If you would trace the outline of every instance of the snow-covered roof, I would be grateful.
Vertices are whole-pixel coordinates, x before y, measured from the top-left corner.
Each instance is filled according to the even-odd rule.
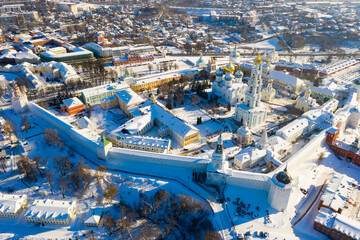
[[[67,108],[71,108],[76,107],[84,104],[76,97],[74,97],[69,99],[63,100],[63,102]]]
[[[290,75],[283,72],[278,71],[274,70],[271,70],[269,74],[272,79],[283,82],[289,84],[293,86],[296,86],[303,85],[303,81],[300,79],[296,77]]]
[[[266,155],[266,149],[260,149],[253,147],[251,148],[246,148],[241,151],[234,157],[235,159],[243,164],[248,161],[255,162]]]
[[[346,68],[356,64],[359,62],[355,59],[352,59],[350,60],[343,61],[329,67],[323,69],[320,73],[322,74],[329,75]]]
[[[27,218],[53,219],[61,220],[65,220],[69,219],[71,214],[76,206],[76,201],[64,201],[47,199],[45,200],[35,200],[28,210],[24,217]]]
[[[199,130],[190,124],[189,124],[183,120],[174,115],[170,110],[166,110],[165,107],[157,103],[151,105],[151,118],[154,119],[156,118],[158,120],[169,127],[172,131],[176,133],[180,136],[183,137],[191,135],[197,132],[199,132]]]
[[[360,222],[356,220],[338,213],[333,212],[331,209],[325,208],[321,208],[317,215],[315,219],[315,223],[316,222],[327,227],[331,229],[333,229],[341,233],[354,239],[360,239]]]
[[[15,214],[22,206],[27,199],[27,195],[20,195],[4,194],[0,194],[0,212],[5,213]]]
[[[143,136],[132,135],[130,134],[125,134],[121,131],[118,132],[112,132],[109,136],[114,138],[121,142],[126,144],[139,146],[156,148],[165,149],[169,148],[172,141],[168,140],[159,138]]]
[[[132,90],[130,89],[125,89],[127,90],[123,90],[115,92],[114,93],[115,96],[128,106],[135,105],[137,105],[146,101]]]
[[[126,89],[130,88],[128,87],[130,86],[125,83],[120,82],[116,83],[115,83],[104,85],[99,86],[82,90],[82,93],[85,98],[89,98],[90,97],[99,95],[106,92],[113,91],[111,92]]]
[[[88,127],[91,122],[89,118],[85,116],[86,117],[82,117],[78,119],[77,119],[76,123],[79,127],[79,128],[83,129]]]
[[[102,213],[103,213],[103,208],[94,208],[96,209],[91,209],[88,213],[88,215],[86,219],[84,220],[84,224],[94,225],[98,225],[100,221]]]
[[[309,120],[305,118],[301,117],[302,118],[299,118],[286,125],[277,131],[277,134],[282,136],[283,137],[287,140],[292,138],[292,136],[304,131],[309,125]]]
[[[345,175],[337,173],[335,173],[333,177],[329,183],[324,193],[321,198],[322,202],[323,201],[322,205],[330,208],[336,211],[343,208],[346,202],[346,199],[349,195],[351,191],[351,186],[353,181],[355,180]]]
[[[179,73],[171,73],[167,74],[163,74],[153,77],[146,77],[137,81],[133,83],[131,83],[135,86],[137,86],[149,83],[160,81],[166,79],[172,78],[181,77],[181,74]]]
[[[125,129],[129,131],[129,133],[134,135],[141,131],[151,120],[151,113],[149,112],[142,115],[140,115],[133,118],[129,120],[122,125],[118,128],[113,131],[113,132],[117,132],[123,129]]]

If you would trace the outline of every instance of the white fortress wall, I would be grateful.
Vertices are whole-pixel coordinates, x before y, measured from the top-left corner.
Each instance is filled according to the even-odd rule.
[[[304,162],[308,160],[310,156],[314,154],[320,147],[325,141],[326,137],[326,133],[327,129],[325,129],[309,142],[295,154],[292,157],[286,161],[288,171],[291,172],[295,170],[300,165]],[[274,172],[275,173],[279,172],[284,169],[285,165],[286,164],[283,164],[277,168]]]
[[[125,162],[150,163],[160,165],[169,166],[177,168],[187,168],[202,172],[205,172],[209,160],[207,160],[196,158],[156,153],[113,147],[108,151],[108,159],[112,164],[117,165],[116,162]],[[34,103],[28,103],[29,109],[30,111],[40,118],[44,120],[52,126],[51,128],[58,130],[58,134],[64,141],[66,138],[66,144],[71,146],[89,158],[94,159],[95,155],[97,159],[97,150],[98,144],[90,140],[76,131],[73,126],[61,120],[50,112]]]
[[[123,162],[148,163],[159,165],[174,167],[179,168],[186,168],[201,172],[205,172],[208,164],[210,160],[207,160],[196,158],[180,156],[149,152],[142,151],[122,148],[114,147],[108,152],[108,161],[115,165],[120,164]]]
[[[231,170],[229,174],[226,177],[226,183],[228,184],[235,185],[240,187],[249,188],[267,191],[269,190],[270,182],[271,177],[267,174],[255,173],[243,171]]]
[[[97,144],[79,133],[73,128],[73,126],[59,119],[55,115],[43,108],[34,103],[30,102],[29,101],[28,106],[30,111],[37,116],[42,119],[49,123],[52,127],[58,131],[58,136],[62,138],[66,143],[66,145],[69,145],[75,149],[91,159],[94,159],[94,156],[97,156]]]

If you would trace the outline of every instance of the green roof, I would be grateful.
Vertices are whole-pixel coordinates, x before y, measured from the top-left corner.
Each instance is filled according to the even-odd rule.
[[[104,147],[106,147],[109,143],[109,142],[103,135],[103,139]]]

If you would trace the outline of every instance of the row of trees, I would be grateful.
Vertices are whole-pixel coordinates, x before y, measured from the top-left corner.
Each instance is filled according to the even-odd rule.
[[[140,203],[134,207],[128,205],[122,200],[116,208],[116,212],[109,212],[103,219],[103,224],[108,230],[110,235],[117,234],[119,238],[124,239],[136,238],[141,239],[221,239],[219,235],[213,228],[210,218],[210,208],[188,196],[171,194],[163,190],[159,190],[153,197],[149,198],[145,195],[140,195]]]

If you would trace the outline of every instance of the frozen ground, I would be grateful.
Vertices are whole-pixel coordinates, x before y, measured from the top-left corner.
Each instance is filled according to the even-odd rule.
[[[275,47],[275,50],[279,51],[283,49],[279,46],[279,39],[276,37],[274,37],[263,41],[262,41],[254,43],[246,43],[239,46],[237,47],[241,48],[245,47],[246,48],[251,48],[263,50],[273,50]]]

